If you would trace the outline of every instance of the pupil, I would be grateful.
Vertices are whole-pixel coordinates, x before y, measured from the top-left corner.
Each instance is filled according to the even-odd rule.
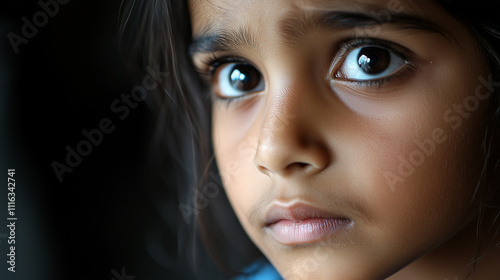
[[[378,47],[366,47],[360,50],[358,57],[358,65],[365,73],[370,74],[378,74],[386,70],[390,63],[390,54],[388,50]]]
[[[239,64],[234,66],[231,72],[230,78],[230,82],[232,87],[240,91],[249,91],[253,89],[259,85],[260,79],[260,74],[257,69],[250,65],[244,64]]]

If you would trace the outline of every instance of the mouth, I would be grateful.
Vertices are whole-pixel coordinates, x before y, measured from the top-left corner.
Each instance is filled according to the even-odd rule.
[[[300,203],[294,203],[287,205],[279,203],[274,203],[267,212],[265,218],[265,223],[264,228],[276,241],[284,245],[293,245],[313,243],[318,242],[333,237],[334,235],[346,230],[352,226],[353,221],[347,218],[337,215]]]

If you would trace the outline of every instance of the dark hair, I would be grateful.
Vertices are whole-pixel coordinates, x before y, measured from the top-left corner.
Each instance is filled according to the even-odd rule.
[[[210,262],[203,262],[209,254],[226,276],[234,275],[252,261],[263,256],[260,252],[244,233],[225,195],[213,158],[210,130],[211,126],[211,112],[210,99],[207,90],[193,66],[188,52],[191,39],[191,25],[187,1],[173,0],[151,0],[137,1],[133,0],[124,3],[122,9],[121,33],[124,53],[133,72],[139,77],[146,74],[145,70],[146,66],[155,67],[156,71],[169,73],[169,79],[161,81],[161,86],[150,93],[155,102],[151,104],[157,114],[156,133],[151,148],[158,174],[164,179],[163,184],[170,188],[177,196],[165,199],[176,205],[186,205],[188,209],[177,208],[179,252],[190,252],[179,257],[188,257],[193,270],[200,269],[205,279],[210,271],[221,278]],[[466,24],[476,35],[494,79],[500,80],[500,27],[495,10],[483,5],[467,3],[473,1],[437,1],[454,16]],[[485,152],[486,160],[477,189],[477,197],[482,199],[482,209],[493,208],[500,214],[499,201],[499,176],[500,152],[498,148],[499,133],[500,97],[494,93],[490,98],[490,114],[488,129],[485,133],[483,147]],[[490,230],[496,231],[500,230],[500,223],[497,215]],[[214,196],[206,195],[207,186],[211,186]],[[198,245],[200,240],[204,242],[204,247]],[[186,216],[183,211],[193,211]],[[490,186],[479,188],[483,183]]]
[[[480,204],[479,213],[476,228],[476,234],[479,238],[485,236],[479,240],[475,258],[470,262],[471,268],[469,277],[473,278],[478,261],[494,249],[500,246],[500,244],[494,244],[498,238],[500,231],[500,148],[498,144],[500,139],[500,90],[496,89],[489,98],[489,103],[487,124],[484,133],[482,147],[484,154],[485,160],[476,189],[471,201],[478,199]],[[500,21],[497,14],[497,8],[498,4],[493,1],[482,1],[473,5],[467,1],[456,1],[457,3],[452,3],[455,1],[443,1],[442,5],[456,18],[465,24],[475,36],[481,48],[483,56],[487,62],[489,69],[494,81],[500,81]],[[485,222],[492,222],[485,232],[482,232],[483,224]],[[488,220],[486,215],[493,212],[494,216],[493,220]],[[488,239],[485,237],[493,232],[493,238]]]
[[[152,159],[159,175],[162,179],[163,187],[169,187],[171,196],[165,198],[165,202],[178,206],[176,224],[168,226],[176,230],[179,252],[178,261],[187,261],[195,275],[205,279],[221,278],[222,275],[207,258],[209,254],[226,276],[233,276],[245,266],[262,255],[244,232],[227,200],[214,162],[210,135],[211,121],[211,101],[207,90],[193,66],[187,50],[191,40],[191,27],[187,1],[144,0],[124,2],[122,8],[121,34],[122,50],[134,75],[140,78],[146,75],[146,68],[154,67],[155,71],[169,73],[169,79],[160,82],[162,86],[150,92],[153,102],[152,107],[157,116],[155,127],[156,132],[151,145]],[[218,192],[217,196],[209,198],[205,194],[207,185],[212,192]],[[174,263],[169,269],[176,269],[178,262]]]

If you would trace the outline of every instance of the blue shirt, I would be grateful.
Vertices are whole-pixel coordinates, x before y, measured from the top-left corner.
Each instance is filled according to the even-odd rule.
[[[262,259],[255,262],[245,269],[244,268],[244,273],[248,273],[245,275],[236,277],[232,280],[282,280],[281,276],[277,271],[267,260]]]

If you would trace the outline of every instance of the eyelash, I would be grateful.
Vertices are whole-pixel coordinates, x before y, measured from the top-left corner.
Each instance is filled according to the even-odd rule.
[[[358,38],[348,38],[341,41],[340,46],[336,53],[335,57],[341,57],[333,63],[336,65],[332,69],[329,76],[332,77],[336,76],[339,69],[343,64],[347,56],[353,49],[367,45],[379,46],[387,49],[399,56],[405,61],[405,65],[403,69],[392,75],[376,80],[353,80],[345,81],[360,87],[376,87],[381,88],[386,83],[394,79],[402,79],[409,78],[410,72],[418,69],[411,56],[404,54],[400,51],[395,49],[396,44],[381,39],[365,38]],[[202,62],[206,67],[202,69],[198,69],[198,71],[205,81],[208,87],[212,84],[215,73],[220,66],[230,63],[250,63],[247,59],[235,56],[227,56],[217,57],[214,53]],[[221,97],[214,93],[210,90],[211,101],[224,102],[228,107],[231,102],[246,98],[246,95],[228,98]],[[397,45],[401,48],[405,48],[404,47]],[[410,51],[406,51],[408,54]]]
[[[417,66],[411,56],[404,54],[400,51],[396,50],[393,46],[397,45],[397,44],[386,41],[385,40],[369,38],[370,37],[362,38],[359,37],[355,38],[351,38],[345,39],[340,43],[340,47],[337,53],[336,57],[342,57],[337,61],[335,61],[335,66],[330,73],[330,76],[335,76],[344,62],[350,51],[356,48],[369,45],[382,47],[389,50],[402,58],[405,62],[405,67],[396,73],[392,75],[380,79],[374,80],[360,81],[352,80],[347,82],[360,86],[367,87],[376,87],[381,88],[383,84],[389,82],[394,79],[400,78],[404,79],[409,77],[410,71],[414,71],[417,70]],[[403,47],[398,45],[400,48],[405,48]],[[408,49],[406,53],[410,52]]]
[[[235,56],[226,56],[218,57],[212,53],[212,56],[208,57],[207,59],[202,61],[203,65],[205,65],[205,69],[198,69],[198,72],[203,76],[207,86],[211,86],[216,72],[220,66],[230,63],[249,63],[247,59]],[[212,102],[220,102],[224,104],[228,107],[231,102],[243,99],[247,96],[244,95],[236,97],[227,98],[221,97],[216,94],[215,95],[211,89],[210,94]]]

